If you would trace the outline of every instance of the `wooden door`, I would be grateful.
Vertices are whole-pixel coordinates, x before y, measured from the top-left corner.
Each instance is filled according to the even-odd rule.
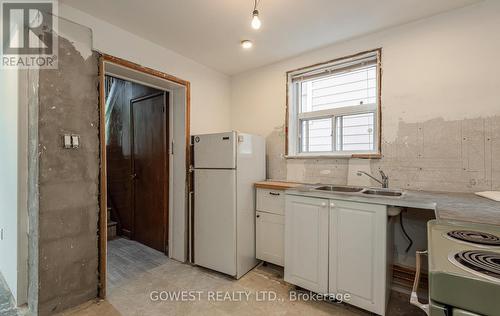
[[[284,265],[285,281],[304,288],[314,292],[325,294],[328,290],[328,250],[329,208],[327,199],[315,198],[287,195],[285,205],[285,260]]]
[[[134,182],[133,187],[134,192],[133,213],[134,226],[133,239],[152,248],[165,252],[167,235],[168,185],[167,121],[167,106],[168,94],[162,92],[131,100],[132,131],[133,177]]]

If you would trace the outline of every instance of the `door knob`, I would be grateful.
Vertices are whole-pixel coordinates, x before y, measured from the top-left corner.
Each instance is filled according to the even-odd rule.
[[[321,205],[322,207],[326,207],[327,205],[327,203],[326,202],[322,202]]]
[[[134,174],[131,174],[130,178],[131,176],[131,179],[136,179],[137,178],[137,174],[136,173],[132,173]]]
[[[335,204],[334,203],[330,203],[330,207],[335,207]]]

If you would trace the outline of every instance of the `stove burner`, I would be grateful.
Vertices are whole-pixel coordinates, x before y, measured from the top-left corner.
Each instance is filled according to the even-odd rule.
[[[468,251],[463,251],[455,254],[454,259],[461,265],[465,267],[473,270],[481,274],[500,280],[500,253],[497,253],[489,251],[482,251],[470,250]]]
[[[451,231],[447,233],[448,236],[455,239],[471,243],[490,246],[500,246],[500,237],[487,233],[474,231],[460,230],[454,230],[456,231]]]

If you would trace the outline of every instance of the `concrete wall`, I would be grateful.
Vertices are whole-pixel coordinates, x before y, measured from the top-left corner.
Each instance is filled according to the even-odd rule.
[[[40,315],[51,315],[64,309],[79,304],[96,297],[98,288],[98,238],[97,234],[99,202],[99,154],[98,67],[98,57],[94,54],[84,59],[68,40],[59,36],[59,70],[39,70],[38,111],[39,219],[39,233],[38,248],[39,252],[38,273],[38,307]],[[61,136],[66,133],[80,135],[80,149],[63,149]]]
[[[195,134],[225,131],[230,128],[230,81],[229,77],[167,49],[92,16],[71,7],[60,4],[58,13],[63,17],[91,28],[93,32],[93,49],[143,65],[178,77],[191,82],[191,133]]]
[[[365,164],[374,171],[378,168],[384,169],[391,179],[391,186],[412,189],[447,191],[474,191],[500,189],[500,160],[494,158],[500,156],[500,78],[494,70],[500,45],[500,1],[487,0],[478,4],[337,44],[268,66],[232,77],[231,120],[233,129],[260,134],[267,137],[268,159],[268,177],[298,181],[346,184],[359,164]],[[382,149],[383,159],[363,162],[356,162],[345,159],[288,159],[283,158],[285,139],[283,129],[285,118],[285,71],[379,47],[383,47],[382,110]]]

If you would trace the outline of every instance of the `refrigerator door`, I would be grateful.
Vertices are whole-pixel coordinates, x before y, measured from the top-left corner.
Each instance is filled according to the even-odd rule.
[[[224,169],[232,169],[236,168],[236,159],[237,137],[236,132],[229,132],[225,133],[198,135],[194,136],[194,167],[197,168]]]
[[[237,275],[236,274],[236,170],[214,169],[198,169],[194,170],[195,186],[194,227],[194,260],[195,264],[233,276]]]

